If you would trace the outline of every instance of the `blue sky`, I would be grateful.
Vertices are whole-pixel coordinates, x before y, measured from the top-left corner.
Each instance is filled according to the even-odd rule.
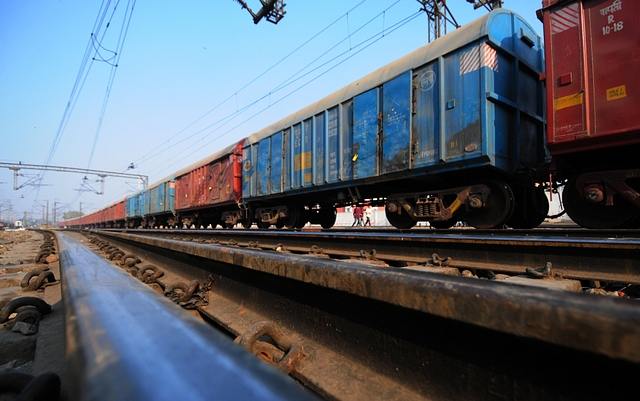
[[[280,119],[427,43],[428,33],[427,19],[416,0],[286,0],[286,16],[276,25],[263,21],[255,26],[250,15],[232,0],[148,1],[127,2],[109,5],[100,29],[96,29],[99,13],[105,2],[70,0],[1,0],[0,5],[0,162],[54,165],[148,175],[150,184]],[[39,219],[48,199],[50,210],[56,202],[59,214],[69,210],[93,211],[117,201],[138,190],[136,179],[106,178],[104,196],[82,190],[83,174],[46,172],[40,186],[27,185],[15,192],[13,170],[0,168],[0,218],[7,221],[9,204],[15,220],[27,214]],[[505,7],[520,13],[542,36],[542,26],[534,14],[541,5],[541,0],[505,0]],[[449,0],[448,5],[460,25],[486,14],[486,9],[475,10],[466,0]],[[95,40],[75,97],[71,97],[93,31]],[[41,172],[20,169],[19,186]],[[96,176],[88,175],[87,185],[98,191],[102,188]],[[102,61],[112,56],[111,49],[122,49],[112,61]],[[257,11],[259,0],[247,0],[247,4]],[[137,167],[131,171],[126,168],[132,163]]]

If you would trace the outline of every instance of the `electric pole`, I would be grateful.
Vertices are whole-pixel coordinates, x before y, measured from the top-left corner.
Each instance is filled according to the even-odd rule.
[[[447,24],[451,25],[455,28],[459,28],[459,25],[451,13],[446,4],[446,0],[417,0],[422,6],[421,10],[426,12],[429,22],[428,43],[442,36],[447,33]]]

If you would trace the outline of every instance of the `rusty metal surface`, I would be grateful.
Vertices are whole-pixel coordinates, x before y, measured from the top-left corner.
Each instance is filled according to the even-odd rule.
[[[448,276],[404,269],[397,269],[356,262],[347,263],[308,256],[286,254],[233,247],[154,238],[138,235],[110,233],[105,236],[148,245],[241,267],[370,299],[405,308],[524,337],[542,340],[564,346],[602,354],[640,363],[640,308],[637,301],[604,297],[593,297],[583,294],[518,287],[505,283]]]
[[[236,336],[249,336],[256,324],[265,321],[274,323],[303,348],[303,354],[290,375],[328,399],[496,399],[580,399],[606,396],[608,389],[615,388],[618,394],[631,394],[635,391],[624,377],[639,371],[640,310],[636,301],[528,287],[376,266],[356,261],[340,262],[314,256],[304,256],[242,248],[235,245],[217,245],[111,233],[100,236],[149,262],[181,274],[187,280],[213,277],[208,306],[199,307],[199,312],[215,325]],[[286,352],[271,349],[266,353],[254,350],[263,359],[280,358]]]
[[[63,279],[63,299],[66,311],[67,351],[73,377],[72,399],[128,400],[225,399],[314,399],[314,396],[289,379],[258,361],[239,347],[232,345],[230,340],[195,319],[137,280],[133,280],[125,273],[68,235],[57,233]]]
[[[322,249],[324,254],[337,258],[356,258],[363,252],[367,254],[375,253],[375,258],[395,267],[429,263],[435,253],[443,258],[453,258],[447,266],[462,269],[489,270],[498,273],[524,274],[527,268],[537,269],[551,263],[555,272],[565,278],[610,281],[625,283],[640,284],[640,238],[630,232],[628,237],[622,237],[610,232],[608,236],[593,237],[586,231],[564,231],[555,233],[544,231],[530,231],[526,236],[519,232],[515,235],[503,231],[479,232],[468,230],[450,232],[432,231],[394,232],[297,232],[242,230],[223,231],[219,230],[173,230],[169,233],[165,230],[132,230],[128,232],[143,235],[153,235],[169,238],[206,241],[218,241],[225,244],[232,240],[245,246],[252,242],[258,248],[274,250],[279,246],[293,252],[306,253],[313,247]]]

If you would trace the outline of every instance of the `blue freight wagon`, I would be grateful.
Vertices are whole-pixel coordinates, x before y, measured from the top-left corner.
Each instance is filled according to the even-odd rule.
[[[141,227],[143,223],[144,209],[145,189],[136,193],[125,198],[126,210],[126,227],[130,228],[134,228]]]
[[[410,228],[418,221],[429,221],[435,227],[449,227],[460,219],[480,228],[499,227],[506,223],[517,227],[537,226],[547,214],[548,203],[542,188],[533,185],[545,177],[537,177],[537,168],[548,162],[544,144],[544,88],[540,77],[544,70],[542,40],[522,17],[502,8],[460,28],[247,138],[243,150],[243,202],[253,208],[259,226],[301,227],[308,221],[330,227],[335,223],[335,207],[357,203],[384,206],[388,220],[397,228]]]
[[[175,178],[173,175],[163,179],[147,188],[144,195],[144,206],[143,213],[145,217],[144,226],[148,228],[173,226],[176,224],[175,217],[176,213],[175,206]]]

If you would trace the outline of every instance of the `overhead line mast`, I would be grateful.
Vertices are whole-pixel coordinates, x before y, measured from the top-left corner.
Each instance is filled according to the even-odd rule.
[[[429,22],[429,30],[428,43],[442,36],[447,33],[447,22],[455,27],[453,28],[458,28],[459,26],[446,4],[446,0],[416,0],[423,5],[422,6],[421,10],[427,14]]]
[[[283,18],[286,13],[283,9],[286,5],[283,0],[259,0],[263,7],[257,12],[259,13],[254,13],[247,5],[245,1],[241,0],[234,0],[237,2],[253,16],[254,24],[258,24],[262,18],[266,18],[270,23],[276,24]]]
[[[447,33],[447,24],[451,24],[455,28],[459,28],[460,26],[453,16],[446,3],[446,0],[417,0],[422,6],[421,10],[427,14],[429,22],[429,33],[428,42],[435,40]],[[490,11],[502,7],[503,0],[467,0],[467,2],[473,4],[475,10],[476,9],[483,7]]]

